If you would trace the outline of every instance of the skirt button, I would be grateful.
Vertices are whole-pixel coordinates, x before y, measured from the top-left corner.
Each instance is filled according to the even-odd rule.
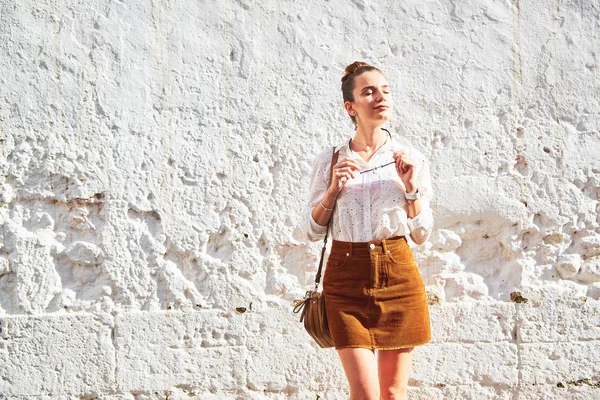
[[[375,247],[375,244],[371,243],[370,245],[370,249],[375,249],[376,245]]]

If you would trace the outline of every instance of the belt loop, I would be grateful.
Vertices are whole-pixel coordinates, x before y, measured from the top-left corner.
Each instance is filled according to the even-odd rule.
[[[381,241],[383,250],[383,253],[386,254],[388,253],[387,244],[387,239],[385,239]]]
[[[354,249],[353,242],[348,242],[348,246],[347,253],[348,254],[351,256],[354,256]]]

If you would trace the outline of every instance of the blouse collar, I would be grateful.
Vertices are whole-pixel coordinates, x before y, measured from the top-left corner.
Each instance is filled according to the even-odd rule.
[[[348,139],[336,146],[336,150],[340,150],[340,154],[339,158],[349,157],[358,161],[364,164],[368,164],[364,159],[355,152],[350,149],[349,145],[350,139]],[[394,151],[393,140],[390,136],[388,136],[385,143],[376,151],[374,156],[370,159],[373,160],[377,156],[384,152],[389,151]]]

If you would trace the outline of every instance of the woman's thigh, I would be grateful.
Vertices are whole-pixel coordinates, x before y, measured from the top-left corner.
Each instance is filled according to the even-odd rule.
[[[377,362],[373,351],[365,348],[346,348],[337,350],[348,380],[350,387],[351,400],[358,399],[379,400],[380,396],[379,385],[379,381],[377,373]]]
[[[406,398],[406,394],[409,376],[412,361],[413,347],[395,350],[382,350],[378,352],[379,380],[382,399],[402,399]]]

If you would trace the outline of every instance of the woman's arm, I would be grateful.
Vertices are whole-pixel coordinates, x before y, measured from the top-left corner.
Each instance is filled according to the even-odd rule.
[[[313,219],[317,224],[322,226],[326,226],[328,222],[331,217],[332,212],[338,193],[334,193],[330,186],[320,201],[312,210],[311,215]]]
[[[429,165],[424,156],[415,151],[411,152],[401,151],[395,154],[396,165],[398,174],[402,180],[407,194],[414,194],[418,191],[422,196],[417,199],[406,199],[407,224],[409,228],[411,239],[418,245],[424,244],[430,236],[433,228],[433,214],[429,204],[432,197],[432,191]]]
[[[429,214],[431,214],[427,204],[426,208],[430,212],[424,212],[423,202],[419,199],[415,200],[406,200],[407,206],[408,225],[409,227],[411,239],[418,245],[420,245],[427,241],[431,233],[431,227],[427,226],[432,219]]]
[[[407,209],[406,208],[408,218],[414,218],[418,215],[420,214],[423,209],[423,205],[420,199],[412,200],[410,200],[406,199]],[[406,193],[411,194],[415,194],[417,191],[417,189],[410,188],[407,188]]]
[[[305,237],[310,241],[316,241],[323,238],[325,234],[327,224],[332,215],[332,210],[338,195],[348,180],[354,177],[354,173],[358,168],[356,161],[346,158],[335,165],[333,173],[333,180],[331,185],[329,185],[331,156],[331,151],[325,151],[317,156],[314,160],[309,189],[308,203],[304,211],[301,221],[300,227]]]

